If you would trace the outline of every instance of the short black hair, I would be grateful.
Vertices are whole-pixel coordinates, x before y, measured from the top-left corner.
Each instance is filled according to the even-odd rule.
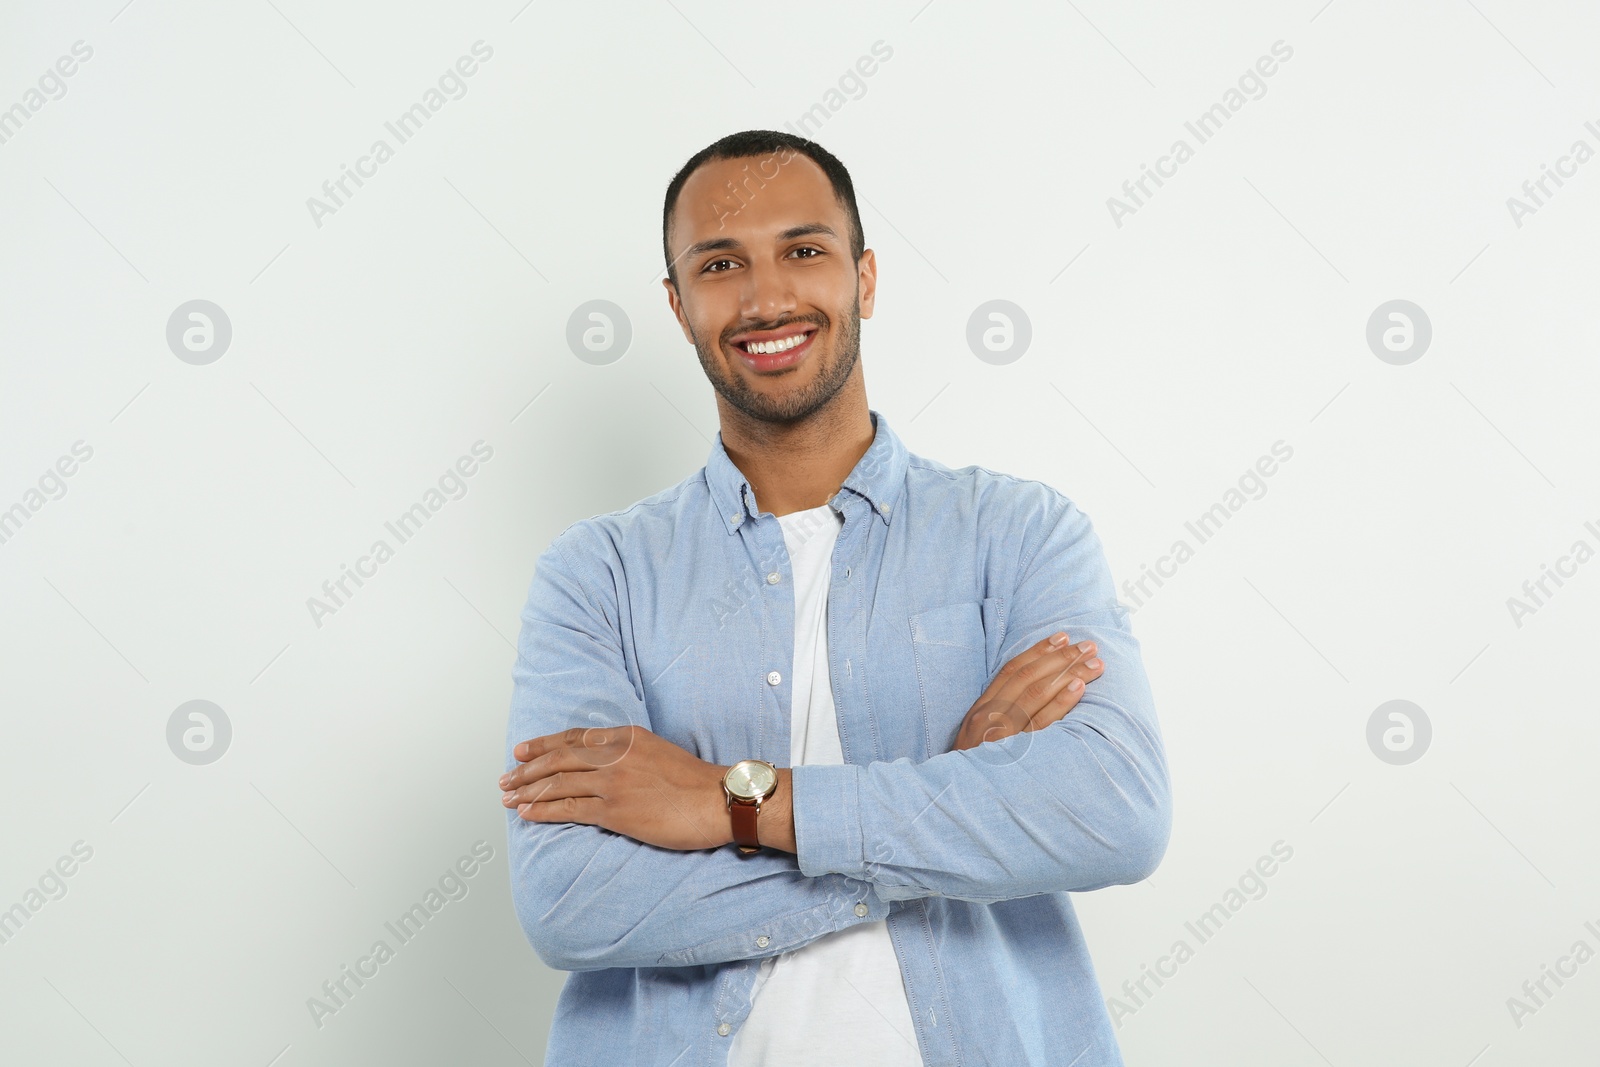
[[[805,156],[819,165],[829,179],[836,197],[845,210],[850,224],[849,244],[853,261],[858,263],[865,249],[864,234],[851,178],[846,168],[837,158],[816,142],[786,132],[767,130],[747,130],[725,136],[699,151],[684,164],[668,185],[663,208],[663,251],[668,277],[677,285],[676,266],[671,255],[668,234],[671,218],[683,186],[691,174],[705,162],[771,155],[785,150]]]

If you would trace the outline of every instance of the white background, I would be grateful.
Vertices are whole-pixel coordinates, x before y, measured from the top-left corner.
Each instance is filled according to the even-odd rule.
[[[81,39],[94,53],[0,148],[0,509],[17,504],[79,439],[94,454],[1,545],[0,909],[18,903],[79,840],[94,853],[0,950],[0,1062],[94,1064],[538,1064],[562,975],[542,967],[514,921],[497,791],[518,616],[538,552],[566,525],[674,484],[704,463],[717,427],[713,394],[661,291],[660,213],[665,184],[690,153],[736,129],[786,128],[819,102],[826,120],[809,131],[850,167],[881,274],[876,316],[862,327],[869,397],[916,453],[1048,481],[1092,515],[1118,582],[1136,578],[1280,439],[1294,456],[1135,613],[1174,776],[1175,822],[1167,859],[1149,882],[1075,897],[1108,996],[1184,938],[1196,952],[1118,1028],[1130,1065],[1561,1064],[1594,1050],[1600,963],[1591,960],[1518,1026],[1506,1002],[1600,923],[1593,659],[1600,562],[1587,562],[1518,626],[1506,602],[1581,539],[1600,548],[1594,297],[1600,162],[1588,162],[1518,227],[1506,202],[1581,139],[1600,149],[1594,8],[1487,0],[1207,5],[836,3],[777,8],[698,0],[611,5],[111,1],[6,7],[0,22],[0,109],[16,103]],[[334,1016],[314,1024],[307,1003],[481,839],[495,858]],[[306,205],[479,39],[494,50],[467,85],[320,227]],[[336,613],[315,624],[306,605],[480,439],[494,457]],[[622,359],[596,367],[568,349],[567,317],[595,298],[623,307],[634,335]],[[1393,298],[1424,308],[1434,337],[1420,360],[1393,366],[1367,347],[1367,318]],[[967,317],[992,298],[1022,307],[1033,329],[1023,357],[996,367],[967,348]],[[168,748],[167,720],[190,699],[215,701],[233,726],[224,757],[193,767]],[[195,298],[221,306],[234,334],[221,359],[191,366],[167,347],[167,318]],[[1367,745],[1368,717],[1389,699],[1415,701],[1433,725],[1423,758],[1391,766]],[[1280,39],[1293,55],[1205,145],[1184,130]],[[1294,855],[1203,945],[1186,928],[1280,840]],[[1196,155],[1119,227],[1106,202],[1183,136]],[[894,51],[855,95],[826,95],[878,40]]]

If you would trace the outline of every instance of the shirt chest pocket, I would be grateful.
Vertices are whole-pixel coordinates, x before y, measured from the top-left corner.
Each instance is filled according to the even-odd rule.
[[[989,682],[986,621],[986,608],[992,608],[991,602],[973,600],[942,605],[914,614],[909,619],[921,707],[926,728],[930,757],[950,750],[965,716]]]

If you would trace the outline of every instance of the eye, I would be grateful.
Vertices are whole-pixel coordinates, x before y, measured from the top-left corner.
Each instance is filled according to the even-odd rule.
[[[821,256],[823,254],[822,250],[812,246],[803,246],[794,250],[796,253],[803,252],[811,252]],[[815,258],[812,256],[802,257],[805,258]]]
[[[720,263],[732,263],[733,261],[726,258],[716,260],[712,261],[705,266],[701,272],[705,273],[709,272],[714,273],[721,273],[724,271],[715,271],[711,269]]]

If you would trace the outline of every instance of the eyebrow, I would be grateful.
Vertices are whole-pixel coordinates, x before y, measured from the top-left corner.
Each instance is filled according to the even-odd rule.
[[[722,237],[699,242],[692,245],[683,252],[680,259],[688,260],[708,252],[741,249],[745,246],[733,237]],[[812,222],[791,227],[777,234],[777,241],[781,243],[812,235],[824,235],[838,239],[838,234],[830,227],[822,223]]]

